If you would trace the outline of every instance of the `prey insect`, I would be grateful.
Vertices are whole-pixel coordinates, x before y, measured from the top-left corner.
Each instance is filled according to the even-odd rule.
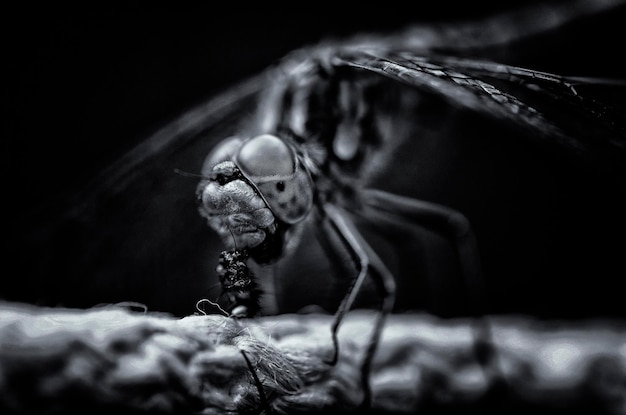
[[[201,214],[227,247],[217,271],[225,293],[233,303],[238,315],[252,317],[259,311],[257,292],[245,261],[248,257],[261,266],[271,265],[291,255],[296,249],[306,225],[314,223],[323,247],[330,253],[346,251],[354,268],[348,288],[336,311],[331,330],[333,353],[328,362],[335,364],[339,356],[338,329],[369,277],[381,301],[361,369],[365,405],[370,401],[369,373],[386,317],[395,309],[397,279],[360,229],[358,220],[374,222],[383,227],[392,223],[417,224],[430,229],[453,246],[455,260],[466,289],[473,316],[484,316],[486,305],[480,253],[470,220],[460,209],[387,190],[384,185],[373,186],[379,166],[389,164],[391,155],[400,155],[403,143],[439,136],[420,124],[434,123],[428,112],[430,107],[448,109],[450,119],[462,112],[509,125],[511,135],[523,130],[526,137],[575,157],[582,155],[609,160],[608,152],[623,145],[624,137],[610,106],[582,92],[605,82],[597,79],[567,77],[504,64],[412,49],[410,38],[368,40],[325,45],[297,51],[283,59],[257,91],[258,111],[236,134],[226,138],[206,156],[197,190]],[[583,116],[603,143],[593,142],[566,120]],[[481,318],[478,332],[483,344],[490,344],[489,324]],[[482,350],[480,360],[487,366],[494,357]],[[441,124],[447,121],[439,115]]]
[[[245,250],[236,249],[231,251],[223,251],[220,253],[219,262],[216,269],[222,289],[221,295],[227,296],[230,306],[228,307],[230,316],[238,318],[255,316],[260,311],[260,301],[261,291],[253,273],[248,266],[246,262],[249,257],[249,253]]]

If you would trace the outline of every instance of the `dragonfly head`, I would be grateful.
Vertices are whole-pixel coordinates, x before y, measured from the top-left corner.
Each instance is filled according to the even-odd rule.
[[[288,227],[303,220],[312,209],[313,201],[313,184],[310,176],[290,144],[275,136],[264,134],[246,140],[236,137],[226,139],[211,152],[205,161],[202,174],[206,178],[199,183],[198,194],[201,204],[200,213],[207,218],[209,224],[222,238],[229,248],[253,248],[267,243],[278,244],[270,239],[279,239]]]

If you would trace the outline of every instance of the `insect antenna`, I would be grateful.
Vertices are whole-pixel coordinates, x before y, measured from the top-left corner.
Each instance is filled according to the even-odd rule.
[[[177,174],[184,177],[196,178],[205,179],[209,179],[209,177],[194,173],[184,171],[180,169],[176,168],[172,171]]]
[[[255,369],[244,350],[240,350],[240,351],[253,378],[256,387],[258,391],[262,406],[266,414],[273,414],[272,410],[264,390],[261,382],[256,373]]]

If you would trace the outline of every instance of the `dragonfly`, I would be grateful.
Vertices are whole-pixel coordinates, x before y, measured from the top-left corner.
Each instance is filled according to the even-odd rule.
[[[398,280],[358,224],[373,221],[377,227],[413,224],[426,227],[453,246],[456,261],[474,317],[484,316],[487,302],[479,247],[470,218],[459,209],[395,192],[391,183],[380,184],[379,172],[401,151],[403,142],[434,134],[428,124],[469,113],[491,125],[505,124],[511,141],[520,138],[579,163],[588,163],[609,173],[623,172],[626,143],[626,113],[620,104],[599,98],[596,91],[626,87],[624,80],[561,75],[469,56],[466,52],[476,45],[459,42],[462,46],[450,47],[451,39],[461,40],[464,30],[441,32],[430,45],[417,27],[397,33],[326,42],[292,52],[253,85],[258,88],[256,110],[236,132],[216,145],[204,160],[197,189],[199,211],[227,248],[218,267],[222,281],[225,269],[249,283],[247,258],[260,267],[269,267],[302,252],[302,237],[312,227],[329,257],[342,257],[341,263],[350,263],[353,271],[338,306],[331,330],[334,351],[328,363],[335,364],[339,356],[338,330],[365,285],[370,282],[379,300],[379,309],[361,371],[366,403],[371,399],[367,377],[387,317],[394,311]],[[230,297],[234,315],[253,317],[259,310],[256,286],[242,299]],[[574,9],[581,15],[622,3],[576,2]],[[556,23],[522,16],[534,24],[514,34],[527,36]],[[507,41],[513,19],[499,19],[494,31]],[[488,343],[489,327],[485,322],[478,334]],[[232,284],[226,284],[223,291],[232,292]],[[566,13],[563,17],[562,23],[573,17]],[[432,115],[445,107],[444,114]]]
[[[588,291],[602,294],[603,304],[623,308],[618,283],[624,274],[622,237],[607,243],[600,238],[582,239],[576,226],[562,236],[556,235],[551,224],[572,210],[574,224],[586,226],[585,235],[600,227],[621,236],[626,226],[619,199],[589,197],[590,186],[625,191],[624,82],[588,76],[616,69],[577,52],[565,71],[542,71],[543,56],[527,65],[544,33],[559,33],[569,25],[624,10],[624,0],[574,1],[534,7],[475,21],[440,24],[418,23],[392,33],[371,33],[333,40],[294,51],[274,66],[237,83],[168,121],[92,180],[87,187],[62,205],[48,204],[31,217],[33,247],[28,254],[42,259],[41,299],[49,304],[78,304],[70,293],[81,292],[79,305],[104,302],[120,294],[182,316],[192,312],[199,295],[220,279],[215,267],[221,251],[246,250],[249,258],[229,271],[242,280],[255,278],[264,293],[258,310],[247,303],[245,314],[290,312],[310,304],[320,304],[331,313],[350,305],[386,306],[371,327],[382,327],[388,311],[422,310],[449,315],[479,315],[505,303],[507,310],[533,315],[535,304],[548,304],[554,309],[582,301]],[[300,176],[284,182],[307,184],[298,196],[299,205],[308,210],[307,191],[312,193],[311,209],[299,223],[289,209],[280,209],[279,199],[259,190],[269,182],[246,180],[255,200],[268,200],[265,220],[275,223],[274,236],[255,246],[258,234],[236,236],[211,230],[197,210],[195,186],[211,177],[217,149],[230,141],[236,154],[261,135],[274,137],[255,141],[274,143],[274,149],[291,149]],[[566,177],[573,170],[585,172],[558,183],[569,183],[573,209],[548,204],[556,191],[540,173],[530,179],[531,186],[519,189],[540,161],[557,162]],[[583,266],[579,278],[571,274],[587,254],[602,273]],[[205,164],[199,183],[172,173],[176,168],[199,174]],[[358,271],[361,257],[368,261],[368,274],[357,287]],[[498,200],[517,195],[523,208],[504,206]],[[510,210],[519,226],[513,229],[501,225]],[[584,281],[576,296],[566,290],[576,281]],[[581,182],[588,174],[598,177],[583,189]],[[244,158],[250,171],[256,150]],[[558,303],[542,294],[560,292]],[[376,350],[377,337],[372,335],[371,357]],[[544,185],[544,191],[535,197],[535,185]],[[505,157],[498,155],[506,147],[512,147]],[[277,162],[278,171],[292,165]],[[522,238],[526,227],[533,238]],[[585,317],[598,307],[584,309]]]

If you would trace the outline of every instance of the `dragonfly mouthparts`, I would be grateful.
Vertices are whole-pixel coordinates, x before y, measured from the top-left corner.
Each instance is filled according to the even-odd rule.
[[[259,245],[270,235],[275,232],[277,225],[275,217],[265,201],[231,161],[226,161],[216,165],[209,179],[202,182],[199,189],[200,207],[200,213],[207,219],[208,225],[218,233],[226,245],[232,247],[247,248]]]

